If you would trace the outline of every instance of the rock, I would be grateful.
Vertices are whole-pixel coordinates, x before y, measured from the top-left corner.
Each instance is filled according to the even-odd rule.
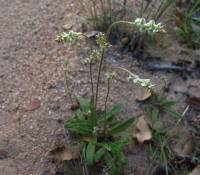
[[[4,150],[1,150],[0,148],[0,160],[5,159],[9,158],[8,157],[8,152]]]
[[[71,24],[67,24],[63,25],[63,27],[64,30],[68,30],[72,29],[73,25]]]
[[[121,43],[123,47],[124,46],[128,44],[130,40],[129,39],[128,37],[125,37],[121,39]]]

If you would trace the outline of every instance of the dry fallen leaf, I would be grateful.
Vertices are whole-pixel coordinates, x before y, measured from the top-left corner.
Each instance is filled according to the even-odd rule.
[[[184,157],[189,155],[193,152],[194,148],[194,144],[192,140],[189,140],[183,147],[183,149],[181,155]]]
[[[187,175],[200,175],[200,166],[197,166],[192,172]]]
[[[33,111],[39,108],[40,108],[41,104],[40,100],[36,99],[32,101],[24,108],[24,111],[28,112],[29,111]]]
[[[88,142],[92,141],[93,140],[95,139],[92,137],[88,137],[90,136],[86,137],[82,137],[82,140]]]
[[[62,161],[76,159],[79,157],[81,147],[80,146],[80,145],[76,146],[75,148],[71,149],[65,146],[61,146],[54,149],[50,151],[49,156],[50,159],[58,161]]]
[[[142,93],[142,95],[137,97],[136,100],[140,102],[146,101],[147,100],[151,97],[152,93],[150,91],[144,90]]]
[[[86,35],[88,38],[92,38],[98,35],[99,33],[99,31],[94,31],[96,30],[88,32],[87,31]]]
[[[138,141],[138,142],[143,143],[144,141],[151,140],[152,136],[152,134],[147,121],[145,118],[145,116],[141,116],[136,123],[136,132],[134,133],[134,137],[136,137]]]
[[[186,103],[196,110],[200,110],[200,98],[198,97],[192,96],[194,97],[189,97],[186,101]]]

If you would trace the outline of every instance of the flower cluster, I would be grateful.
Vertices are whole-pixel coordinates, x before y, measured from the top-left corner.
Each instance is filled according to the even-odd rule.
[[[110,81],[112,81],[116,76],[116,72],[107,72],[105,75],[107,80]]]
[[[152,84],[150,79],[142,79],[138,77],[140,76],[132,74],[128,77],[128,80],[132,80],[134,83],[139,85],[150,91],[152,91],[153,90],[155,85],[153,83]]]
[[[91,50],[88,57],[85,61],[86,64],[92,64],[96,61],[100,59],[101,55],[101,53],[97,50],[93,49],[95,50]]]
[[[107,40],[104,34],[101,33],[97,35],[96,40],[97,44],[101,47],[100,48],[104,49],[108,49],[110,46],[111,48],[111,46]]]
[[[71,31],[67,32],[63,32],[58,35],[56,40],[59,42],[67,42],[72,43],[76,42],[79,38],[79,37],[81,34],[82,33],[72,32],[74,31]]]
[[[163,25],[160,23],[155,24],[157,23],[153,20],[148,21],[150,22],[145,22],[147,21],[143,18],[136,18],[134,22],[134,23],[138,28],[140,32],[146,32],[144,31],[149,32],[147,33],[151,35],[159,32],[165,32]]]

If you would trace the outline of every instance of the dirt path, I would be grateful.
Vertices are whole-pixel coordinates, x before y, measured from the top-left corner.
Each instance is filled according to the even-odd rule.
[[[60,66],[63,55],[65,55],[69,52],[66,47],[60,46],[54,41],[56,35],[61,29],[62,25],[71,20],[72,12],[74,8],[73,0],[47,0],[43,1],[39,0],[0,0],[0,79],[0,175],[49,175],[54,174],[55,165],[51,164],[47,159],[47,154],[57,142],[63,139],[62,120],[66,113],[65,98],[63,86],[64,82],[63,73]]]

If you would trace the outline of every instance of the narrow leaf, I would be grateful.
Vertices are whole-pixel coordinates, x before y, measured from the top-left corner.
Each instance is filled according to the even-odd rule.
[[[86,149],[86,161],[89,166],[92,166],[94,162],[95,151],[96,141],[94,140],[92,141],[88,144],[88,145]]]
[[[113,120],[114,116],[118,114],[122,111],[122,105],[120,104],[116,105],[110,110],[110,111],[106,113],[106,118],[108,122],[109,120],[109,122]]]
[[[109,133],[112,134],[116,134],[121,132],[125,130],[129,127],[131,126],[134,121],[134,118],[131,118],[127,120],[118,124],[117,124],[111,128],[110,129]]]
[[[80,106],[80,109],[84,111],[88,111],[90,108],[90,102],[87,100],[79,96],[76,96],[76,98]]]
[[[152,122],[154,123],[158,120],[159,116],[159,112],[160,112],[158,107],[154,107],[152,110],[151,117]]]
[[[169,100],[171,101],[166,101],[163,103],[161,104],[165,107],[171,107],[177,103],[177,101]]]
[[[103,148],[100,148],[95,154],[94,161],[95,159],[95,162],[99,161],[104,155],[106,152],[107,151]]]
[[[167,108],[164,108],[163,111],[170,114],[171,116],[177,119],[178,119],[182,116],[181,115],[180,113]]]

